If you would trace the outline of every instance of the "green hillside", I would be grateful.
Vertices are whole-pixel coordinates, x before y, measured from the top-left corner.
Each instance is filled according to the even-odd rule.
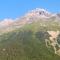
[[[45,38],[49,39],[49,34],[45,31],[50,30],[60,30],[60,28],[56,22],[48,22],[48,25],[47,22],[35,22],[37,23],[33,23],[28,25],[29,24],[26,25],[22,28],[17,29],[13,31],[5,33],[1,35],[0,36],[0,60],[60,60],[60,56],[56,55],[54,52],[53,48],[52,47],[48,48],[46,47],[45,42]],[[56,25],[51,25],[54,23]],[[44,24],[47,26],[42,26]],[[42,23],[42,25],[39,24]]]

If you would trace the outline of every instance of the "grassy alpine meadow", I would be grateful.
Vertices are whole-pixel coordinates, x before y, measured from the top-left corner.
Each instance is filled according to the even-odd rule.
[[[52,30],[57,31],[55,30],[60,30],[60,28],[57,24],[53,25],[52,24],[53,22],[49,24],[48,23],[45,27],[43,24],[45,23],[41,23],[42,25],[42,27],[39,22],[35,22],[37,23],[28,24],[21,28],[17,29],[16,29],[13,31],[7,32],[0,35],[0,60],[60,60],[60,56],[54,53],[54,51],[52,47],[48,48],[46,46],[45,42],[45,38],[49,38],[49,37],[48,33],[46,36],[43,34],[47,33],[48,30]]]

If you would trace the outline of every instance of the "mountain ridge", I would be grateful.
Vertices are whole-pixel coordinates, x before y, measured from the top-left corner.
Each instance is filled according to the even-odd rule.
[[[59,20],[60,20],[59,14],[51,13],[46,10],[41,8],[36,8],[36,9],[32,10],[20,18],[15,19],[14,21],[13,19],[4,19],[4,20],[0,21],[0,26],[4,27],[3,26],[9,26],[9,25],[13,25],[14,24],[14,25],[18,25],[18,24],[23,25],[27,23],[32,23],[34,19],[35,20],[35,19],[38,20],[38,19],[43,19],[44,20],[44,19],[50,19],[51,17],[57,17],[58,18],[59,17]],[[17,24],[16,22],[18,22]],[[58,16],[58,17],[57,17]],[[21,21],[20,20],[21,20]],[[11,24],[10,24],[11,23]]]

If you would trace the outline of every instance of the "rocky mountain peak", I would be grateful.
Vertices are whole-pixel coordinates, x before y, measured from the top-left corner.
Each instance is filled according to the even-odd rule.
[[[38,22],[37,21],[42,19],[42,20],[46,21],[44,20],[48,20],[48,21],[53,19],[54,20],[60,20],[60,14],[57,14],[49,12],[45,9],[41,8],[38,8],[31,10],[23,16],[20,18],[14,19],[16,20],[10,19],[5,19],[1,21],[0,22],[0,27],[13,26],[20,26],[18,27],[25,25],[26,24],[30,24],[34,22]],[[59,16],[59,17],[58,18],[58,16]]]
[[[32,10],[29,12],[28,12],[26,16],[34,16],[39,17],[37,16],[41,17],[45,17],[44,18],[52,16],[52,13],[51,13],[44,9],[40,8],[35,8],[37,9]]]

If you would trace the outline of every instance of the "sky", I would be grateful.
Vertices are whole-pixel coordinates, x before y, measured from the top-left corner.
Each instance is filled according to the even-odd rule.
[[[37,8],[42,8],[48,10],[50,12],[56,13],[60,12],[60,0],[0,0],[0,20],[2,20],[6,18],[10,18],[14,19],[22,16],[29,11],[34,9]]]

